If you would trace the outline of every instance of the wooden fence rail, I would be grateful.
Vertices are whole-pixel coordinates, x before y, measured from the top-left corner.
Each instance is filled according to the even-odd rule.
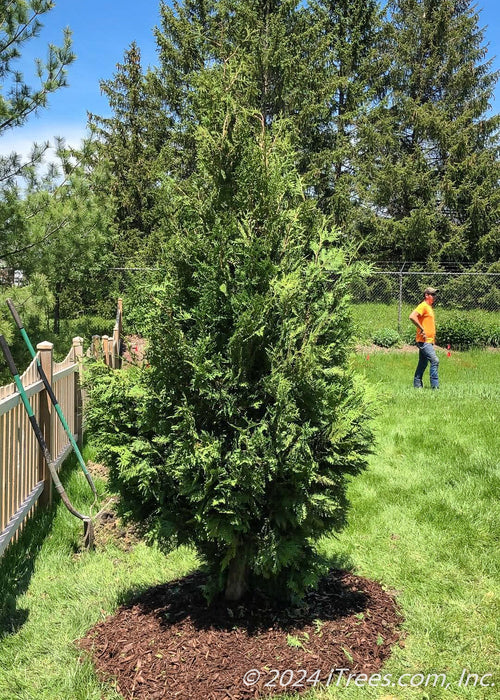
[[[51,503],[52,493],[50,474],[34,434],[15,384],[11,383],[0,388],[0,557],[13,539],[17,538],[20,529],[36,505],[46,506]],[[83,400],[81,386],[83,339],[76,337],[68,354],[62,362],[53,362],[53,343],[43,342],[36,347],[44,371],[51,384],[60,406],[75,440],[81,441],[83,430]],[[36,360],[33,360],[21,376],[21,380],[43,434],[45,441],[58,469],[71,450],[71,444],[38,374]],[[99,357],[110,366],[116,368],[121,364],[122,303],[120,298],[113,335],[109,338],[104,336],[101,343],[98,336],[94,336],[92,345],[86,353]]]

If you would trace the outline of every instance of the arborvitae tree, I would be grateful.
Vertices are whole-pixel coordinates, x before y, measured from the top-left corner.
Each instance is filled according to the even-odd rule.
[[[168,121],[146,86],[148,82],[142,70],[140,52],[134,42],[125,53],[123,64],[117,64],[117,71],[112,79],[100,81],[101,89],[106,96],[113,115],[107,118],[91,114],[89,120],[91,129],[98,142],[100,156],[99,167],[108,166],[108,183],[106,187],[114,210],[114,248],[118,260],[126,262],[136,257],[148,244],[155,219],[153,201],[158,175],[156,167],[158,155],[166,136],[165,131]]]
[[[479,15],[469,0],[395,0],[389,5],[387,53],[391,56],[390,91],[385,103],[374,109],[371,115],[371,146],[366,153],[365,191],[366,215],[360,225],[360,234],[365,240],[364,252],[379,258],[463,262],[498,259],[498,227],[499,215],[498,180],[498,117],[487,114],[497,76],[491,69],[491,61],[485,61],[484,31],[479,28]]]
[[[159,52],[159,64],[152,81],[167,113],[171,116],[174,129],[169,148],[166,153],[171,171],[188,176],[196,167],[196,140],[197,116],[192,107],[192,90],[191,77],[213,65],[223,65],[232,52],[244,50],[248,61],[249,98],[255,110],[259,111],[267,126],[276,119],[288,118],[298,156],[300,172],[307,172],[309,165],[308,149],[313,142],[315,148],[323,148],[314,144],[314,136],[323,125],[324,107],[324,76],[320,62],[324,57],[321,53],[321,24],[314,20],[309,9],[295,0],[212,0],[208,3],[201,0],[187,0],[161,6],[161,23],[156,33]]]
[[[221,63],[190,77],[191,108],[196,116],[197,169],[188,178],[170,177],[164,180],[162,195],[171,214],[164,222],[169,247],[164,262],[164,282],[151,292],[151,303],[144,309],[149,321],[148,365],[131,384],[130,373],[97,376],[90,419],[94,431],[101,436],[102,455],[121,494],[122,508],[162,543],[184,542],[196,545],[209,571],[209,594],[223,589],[228,599],[239,600],[249,585],[263,587],[282,598],[299,596],[316,581],[321,569],[316,547],[319,535],[343,526],[346,510],[346,477],[362,470],[370,443],[365,392],[349,367],[350,318],[346,291],[350,272],[334,231],[311,199],[306,198],[295,165],[297,157],[288,137],[289,124],[278,119],[266,124],[266,115],[253,107],[252,65],[243,48]],[[114,396],[102,412],[102,396]]]

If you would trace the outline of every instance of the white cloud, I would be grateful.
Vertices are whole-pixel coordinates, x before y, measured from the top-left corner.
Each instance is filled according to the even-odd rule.
[[[82,140],[86,135],[86,127],[72,124],[49,124],[39,125],[35,124],[12,130],[0,137],[0,156],[7,156],[13,152],[19,153],[24,160],[29,156],[34,142],[41,144],[47,141],[54,147],[55,142],[55,137],[61,137],[65,139],[66,145],[76,148],[80,147]],[[51,159],[51,153],[49,149],[44,159],[46,161]]]

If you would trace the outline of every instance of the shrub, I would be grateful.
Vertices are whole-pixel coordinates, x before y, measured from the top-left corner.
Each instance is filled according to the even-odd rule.
[[[360,276],[354,276],[349,287],[349,290],[353,300],[358,302],[361,301],[366,301],[370,296],[370,291],[366,279]]]
[[[486,294],[480,299],[480,303],[481,307],[490,311],[500,311],[500,289],[496,286],[492,286]]]
[[[377,331],[373,336],[373,343],[379,346],[387,348],[395,346],[401,343],[401,338],[399,334],[396,330],[387,328]]]
[[[491,278],[480,274],[465,274],[460,276],[452,277],[441,283],[437,282],[436,285],[440,288],[439,303],[449,307],[466,310],[478,308],[483,308],[492,311],[498,310],[499,306],[500,291]]]
[[[465,349],[473,347],[483,347],[489,345],[498,346],[498,340],[500,333],[500,325],[475,320],[473,311],[466,314],[454,314],[446,319],[444,322],[439,324],[437,331],[439,345],[445,345],[449,344],[455,348],[460,349]]]
[[[407,327],[402,331],[401,336],[402,342],[407,344],[414,345],[416,341],[416,332],[415,327],[416,326],[412,325]]]
[[[86,344],[90,344],[93,335],[111,335],[114,327],[115,319],[98,316],[81,316],[77,318],[68,320],[61,321],[61,334],[69,338],[79,336],[83,338]]]
[[[487,329],[487,345],[497,348],[500,347],[500,324],[490,324]]]

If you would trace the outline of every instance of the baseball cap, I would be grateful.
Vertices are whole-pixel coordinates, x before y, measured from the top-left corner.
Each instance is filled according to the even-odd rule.
[[[424,294],[435,295],[439,290],[436,288],[431,287],[427,287],[424,291]]]

